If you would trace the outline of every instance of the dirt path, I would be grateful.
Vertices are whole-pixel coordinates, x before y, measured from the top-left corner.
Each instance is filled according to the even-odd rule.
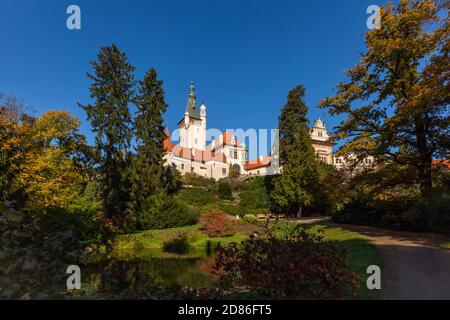
[[[382,299],[406,299],[410,300],[421,299],[429,299],[450,300],[450,251],[439,247],[439,245],[449,238],[434,234],[393,231],[377,228],[334,224],[327,220],[312,222],[334,226],[357,232],[363,235],[377,247],[383,259],[383,264],[381,268],[382,284]],[[300,221],[304,223],[312,223],[309,221]]]
[[[382,274],[382,299],[440,299],[450,300],[450,251],[437,246],[444,241],[440,236],[432,234],[421,234],[406,232],[389,231],[383,229],[367,227],[342,225],[337,226],[357,232],[363,235],[373,243],[379,251],[383,259]]]

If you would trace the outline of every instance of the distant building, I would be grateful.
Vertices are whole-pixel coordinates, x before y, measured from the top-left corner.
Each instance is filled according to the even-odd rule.
[[[206,107],[203,102],[198,109],[195,88],[191,81],[188,95],[188,99],[184,116],[178,123],[179,135],[179,144],[175,145],[171,141],[168,129],[166,127],[166,137],[164,141],[166,165],[169,165],[178,170],[181,174],[194,173],[207,178],[218,180],[227,177],[231,168],[243,175],[272,175],[279,174],[278,159],[271,156],[262,156],[256,159],[248,160],[248,151],[245,144],[241,143],[229,130],[220,134],[218,139],[213,139],[208,145],[206,136],[207,126],[207,118]],[[320,161],[341,168],[346,168],[354,157],[334,157],[333,152],[334,143],[331,142],[324,123],[320,118],[315,121],[314,125],[310,130],[310,135],[312,139],[312,144]]]
[[[333,150],[334,143],[330,141],[330,138],[327,132],[325,125],[320,118],[315,121],[314,126],[310,130],[310,135],[312,140],[312,144],[316,152],[316,154],[319,160],[330,165],[333,164]]]

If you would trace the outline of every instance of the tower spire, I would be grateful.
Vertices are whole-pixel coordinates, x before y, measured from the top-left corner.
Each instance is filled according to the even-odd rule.
[[[189,116],[193,118],[200,119],[200,115],[199,111],[197,107],[196,99],[195,88],[193,81],[191,80],[189,89],[187,106],[186,107],[186,111],[189,115]]]
[[[189,96],[194,96],[195,98],[195,88],[193,80],[191,80],[190,83],[189,92]]]

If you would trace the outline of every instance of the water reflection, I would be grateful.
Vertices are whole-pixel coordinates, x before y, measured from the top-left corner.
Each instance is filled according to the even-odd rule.
[[[156,285],[168,287],[176,285],[186,286],[195,288],[208,287],[212,285],[211,273],[214,262],[214,257],[210,256],[209,257],[193,258],[156,258],[137,259],[125,261],[121,260],[105,260],[87,267],[84,272],[85,275],[83,283],[86,281],[88,286],[95,290],[108,291],[115,292],[126,289],[132,289],[150,279]]]

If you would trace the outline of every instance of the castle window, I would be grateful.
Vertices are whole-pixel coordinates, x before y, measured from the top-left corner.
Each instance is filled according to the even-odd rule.
[[[226,168],[222,168],[222,175],[225,176],[226,176]]]
[[[198,139],[196,138],[195,140],[195,144],[197,144],[198,143]]]
[[[237,151],[234,151],[234,159],[238,159],[238,155]]]
[[[181,169],[184,170],[184,164],[181,164]]]
[[[318,136],[321,137],[323,136],[323,133],[322,132],[318,132]]]

